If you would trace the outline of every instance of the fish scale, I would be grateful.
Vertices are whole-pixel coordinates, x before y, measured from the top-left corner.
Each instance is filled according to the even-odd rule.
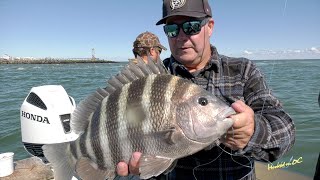
[[[83,179],[114,179],[116,164],[121,161],[128,162],[133,152],[138,151],[143,153],[140,162],[140,178],[145,179],[158,175],[170,168],[174,161],[202,150],[216,141],[226,132],[233,122],[228,116],[235,113],[233,109],[213,95],[189,81],[169,74],[164,68],[159,59],[157,64],[150,60],[147,65],[139,58],[136,64],[130,63],[117,75],[109,79],[107,87],[103,89],[99,89],[80,103],[71,116],[71,130],[81,135],[75,142],[61,144],[45,145],[43,149],[46,157],[53,164],[55,179],[71,179],[75,172]],[[200,98],[205,99],[207,104],[199,103]],[[216,116],[221,111],[223,115]],[[59,150],[59,155],[54,151]]]
[[[106,161],[111,159],[113,159],[112,158],[109,145],[110,144],[108,138],[104,138],[106,137],[102,135],[103,133],[107,135],[109,134],[107,132],[106,121],[100,121],[100,125],[99,126],[101,134],[100,133],[99,139],[101,143],[101,147],[103,150],[103,156],[104,162],[110,165],[110,162]],[[100,110],[101,112],[105,112],[100,114],[100,119],[104,119],[108,118],[106,113],[104,113],[108,111],[107,110],[107,104],[108,98],[106,98],[102,100]]]

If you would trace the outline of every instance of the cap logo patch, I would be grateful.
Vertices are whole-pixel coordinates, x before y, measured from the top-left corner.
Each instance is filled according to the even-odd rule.
[[[181,8],[181,7],[185,5],[186,1],[187,0],[171,0],[170,6],[172,10]]]

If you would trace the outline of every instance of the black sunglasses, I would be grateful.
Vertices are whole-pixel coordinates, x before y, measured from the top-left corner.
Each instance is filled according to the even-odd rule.
[[[177,37],[180,31],[180,28],[182,28],[183,32],[187,35],[192,35],[199,34],[199,31],[200,33],[202,27],[211,19],[208,18],[206,18],[202,20],[193,20],[187,21],[181,24],[168,24],[164,26],[164,31],[168,37],[172,38]]]

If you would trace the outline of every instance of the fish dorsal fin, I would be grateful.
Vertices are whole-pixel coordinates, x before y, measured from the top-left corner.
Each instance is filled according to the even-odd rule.
[[[147,65],[138,55],[137,62],[130,62],[116,75],[111,77],[107,82],[107,86],[103,89],[99,89],[91,95],[86,98],[87,99],[82,100],[73,113],[71,117],[71,128],[74,132],[78,134],[83,132],[87,127],[90,120],[93,114],[100,105],[104,98],[105,98],[114,92],[121,89],[124,85],[132,82],[140,78],[143,78],[149,75],[154,74],[170,74],[165,68],[160,59],[156,62],[149,58]]]
[[[154,176],[158,176],[165,171],[170,168],[174,161],[175,160],[170,158],[157,156],[146,155],[142,155],[139,162],[140,162],[140,166],[139,168],[140,174],[140,178],[143,179],[148,179]]]
[[[162,67],[163,68],[159,68],[160,73],[163,74],[170,74],[170,73],[166,67],[165,66],[163,62],[160,58],[159,56],[157,60],[157,65],[158,67]]]
[[[160,69],[157,65],[159,64],[154,62],[156,61],[154,61],[149,55],[148,58],[148,64],[150,68],[151,71],[155,74],[160,74]]]
[[[91,116],[92,116],[95,111],[97,107],[99,107],[103,99],[109,95],[109,93],[105,90],[100,88],[98,89],[97,89],[95,93],[92,94],[80,102],[79,104],[72,114],[70,124],[72,131],[78,134],[82,133],[87,127]]]
[[[140,56],[139,56],[135,59],[138,61],[134,62],[131,62],[122,69],[119,74],[110,78],[107,82],[107,86],[106,89],[109,94],[110,94],[117,90],[122,88],[122,86],[135,80],[138,79],[145,77],[152,74],[169,74],[169,73],[164,66],[161,59],[159,57],[157,61],[158,62],[156,62],[149,57],[148,58],[148,63],[146,63],[142,60]]]

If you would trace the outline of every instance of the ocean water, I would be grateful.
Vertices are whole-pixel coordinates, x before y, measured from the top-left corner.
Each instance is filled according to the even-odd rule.
[[[99,87],[105,87],[107,79],[118,72],[126,63],[93,64],[52,64],[48,65],[44,64],[38,64],[34,65],[28,64],[0,65],[0,153],[11,151],[15,153],[14,159],[19,160],[30,156],[25,150],[21,141],[20,120],[20,107],[32,87],[44,85],[61,85],[65,88],[69,95],[73,97],[77,103]],[[290,152],[273,164],[288,162],[292,162],[299,159],[299,163],[288,165],[287,170],[296,172],[310,176],[314,175],[316,163],[320,150],[320,109],[317,101],[320,88],[320,60],[272,60],[260,61],[253,61],[261,68],[265,75],[268,83],[273,92],[281,101],[285,109],[293,117],[296,127],[296,141],[294,146]]]

